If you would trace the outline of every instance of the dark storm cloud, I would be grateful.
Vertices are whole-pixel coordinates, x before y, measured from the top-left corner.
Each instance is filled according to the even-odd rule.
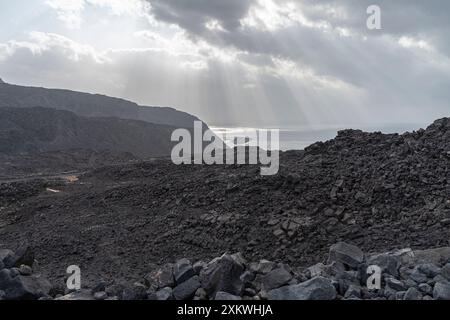
[[[215,20],[219,22],[224,29],[231,31],[239,27],[239,20],[246,15],[253,0],[191,0],[187,1],[183,0],[151,0],[152,12],[157,19],[167,22],[176,24],[188,31],[194,34],[203,34],[206,30],[205,25],[208,21]]]
[[[342,0],[279,0],[273,1],[281,7],[289,3],[294,3],[298,4],[303,15],[315,22],[326,21],[333,27],[342,27],[368,35],[378,35],[383,34],[396,35],[425,36],[436,43],[437,47],[448,49],[447,45],[450,40],[446,32],[450,29],[450,1],[444,0]],[[156,19],[175,24],[193,34],[216,40],[220,39],[221,43],[242,46],[242,42],[247,43],[250,37],[254,40],[250,42],[259,42],[259,37],[265,34],[250,33],[246,30],[247,38],[243,37],[239,28],[241,24],[241,19],[245,17],[251,7],[259,5],[257,0],[147,0],[153,7],[152,11]],[[369,6],[374,4],[381,7],[383,27],[380,32],[372,32],[366,28],[367,15],[366,11]],[[229,33],[206,30],[205,24],[211,20],[218,20]],[[336,14],[340,9],[345,15]]]
[[[139,14],[125,19],[122,30],[116,26],[117,34],[108,28],[116,23],[107,14],[101,26],[84,23],[75,40],[72,32],[50,28],[45,32],[0,43],[0,72],[5,79],[16,79],[18,83],[31,83],[46,86],[85,90],[121,96],[144,104],[176,107],[192,113],[215,125],[277,125],[315,123],[341,124],[354,123],[417,122],[426,123],[443,116],[449,116],[450,86],[450,18],[450,1],[443,0],[191,0],[135,0],[120,2],[121,6],[133,5]],[[367,7],[373,4],[381,6],[382,30],[367,30]],[[92,15],[93,6],[86,6],[81,16],[87,23],[90,13],[97,21],[98,15]],[[106,41],[102,50],[97,40]],[[109,49],[111,38],[115,49]],[[140,6],[145,1],[149,6]]]
[[[272,2],[279,8],[285,8],[290,3],[295,3],[299,12],[308,22],[295,21],[271,30],[261,27],[242,26],[241,22],[251,11],[252,7],[258,7],[262,3],[256,0],[236,1],[216,0],[212,1],[158,0],[150,0],[153,7],[153,13],[156,19],[178,25],[195,38],[200,38],[219,48],[223,47],[232,48],[246,53],[242,62],[269,66],[273,58],[280,58],[295,62],[301,68],[312,70],[318,77],[330,77],[365,91],[374,105],[365,107],[379,110],[379,115],[387,114],[392,107],[414,110],[425,109],[431,106],[441,114],[446,113],[450,96],[446,87],[450,86],[449,62],[450,52],[450,41],[448,35],[450,28],[450,1],[442,0],[298,0],[280,0]],[[374,4],[380,6],[382,15],[382,30],[371,31],[366,26],[368,7]],[[210,30],[205,27],[205,23],[212,19],[219,21],[225,30]],[[272,88],[280,88],[285,84],[281,80],[276,84],[272,81]],[[283,99],[283,94],[278,97],[281,104],[292,102]],[[317,26],[321,23],[327,24],[327,30]],[[289,19],[289,12],[283,11],[284,18]],[[348,32],[350,36],[339,34],[342,30]]]

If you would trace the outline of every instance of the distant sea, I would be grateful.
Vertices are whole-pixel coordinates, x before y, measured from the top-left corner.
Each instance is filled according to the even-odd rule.
[[[244,137],[248,136],[249,132],[256,129],[280,129],[280,150],[284,151],[291,150],[302,150],[310,145],[319,141],[327,141],[336,137],[338,131],[345,129],[359,129],[368,132],[399,133],[411,132],[427,126],[423,124],[388,124],[390,125],[357,126],[353,125],[345,126],[316,126],[272,128],[229,127],[209,127],[216,133],[224,133],[230,136],[224,140],[228,146],[232,146],[233,144],[231,136]]]

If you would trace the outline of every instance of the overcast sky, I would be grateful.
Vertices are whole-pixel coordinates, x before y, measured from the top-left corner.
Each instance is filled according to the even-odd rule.
[[[378,125],[390,123],[426,123],[443,116],[450,116],[450,1],[438,0],[201,0],[0,0],[0,77],[7,82],[28,85],[71,89],[126,98],[144,105],[169,106],[195,114],[212,125],[260,126],[317,125]],[[382,30],[367,30],[367,6],[377,4],[381,8]]]

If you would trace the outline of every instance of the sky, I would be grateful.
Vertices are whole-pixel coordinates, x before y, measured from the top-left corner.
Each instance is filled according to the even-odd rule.
[[[0,0],[0,78],[9,83],[67,89],[109,95],[128,99],[143,105],[172,107],[194,114],[212,126],[243,126],[276,127],[334,125],[339,126],[379,126],[404,123],[426,124],[450,114],[450,1],[442,0],[167,0]],[[374,4],[381,8],[381,30],[368,30],[366,22],[368,18],[367,8]]]

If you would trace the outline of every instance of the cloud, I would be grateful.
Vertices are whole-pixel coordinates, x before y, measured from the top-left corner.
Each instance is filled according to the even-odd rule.
[[[135,100],[141,104],[171,106],[193,113],[215,125],[298,125],[323,123],[336,125],[395,122],[428,122],[448,114],[450,78],[450,47],[447,34],[450,24],[443,11],[448,7],[447,2],[435,0],[425,2],[417,0],[377,1],[382,10],[382,30],[370,31],[366,26],[368,0],[226,0],[84,0],[79,3],[52,0],[46,3],[69,23],[78,21],[79,30],[61,29],[30,33],[28,37],[0,43],[0,71],[4,79],[19,82],[103,93]]]
[[[450,82],[450,63],[447,31],[450,27],[450,20],[445,12],[450,12],[450,3],[438,0],[424,2],[416,0],[378,1],[382,11],[382,31],[371,31],[366,28],[367,8],[373,1],[361,0],[303,0],[293,1],[253,0],[240,3],[226,2],[226,9],[218,7],[216,2],[202,1],[187,2],[179,0],[165,1],[150,0],[152,7],[151,12],[157,20],[176,25],[187,32],[192,38],[222,49],[226,48],[245,53],[237,56],[239,60],[244,56],[247,61],[242,60],[235,62],[247,65],[246,73],[257,73],[275,77],[280,83],[297,78],[297,82],[290,86],[294,91],[302,91],[309,96],[311,107],[324,99],[315,92],[318,86],[332,90],[341,90],[343,94],[351,94],[358,98],[367,118],[377,121],[385,121],[387,114],[395,115],[397,121],[402,117],[407,121],[417,120],[432,107],[440,115],[447,113],[449,96],[444,89]],[[208,28],[208,22],[211,18],[221,28]],[[260,61],[258,65],[245,63],[252,59]],[[328,104],[337,105],[338,101],[329,99]],[[285,102],[281,96],[277,108]],[[298,103],[301,108],[306,109],[303,103]],[[310,82],[301,81],[308,78]]]
[[[82,21],[81,14],[84,9],[85,5],[85,0],[47,0],[46,4],[56,11],[58,18],[66,24],[68,28],[75,29],[80,28]]]
[[[108,9],[110,14],[118,16],[126,15],[137,16],[145,15],[149,9],[149,4],[141,0],[47,0],[45,3],[51,8],[55,10],[59,19],[64,22],[69,29],[77,29],[81,28],[83,20],[83,14],[87,7],[101,8]]]
[[[225,1],[219,0],[192,0],[188,1],[170,0],[154,0],[149,2],[151,3],[151,11],[155,18],[162,21],[179,25],[182,28],[194,34],[201,34],[212,29],[207,26],[213,24],[220,25],[223,30],[232,31],[240,26],[240,19],[243,18],[248,11],[253,0],[229,0]]]

